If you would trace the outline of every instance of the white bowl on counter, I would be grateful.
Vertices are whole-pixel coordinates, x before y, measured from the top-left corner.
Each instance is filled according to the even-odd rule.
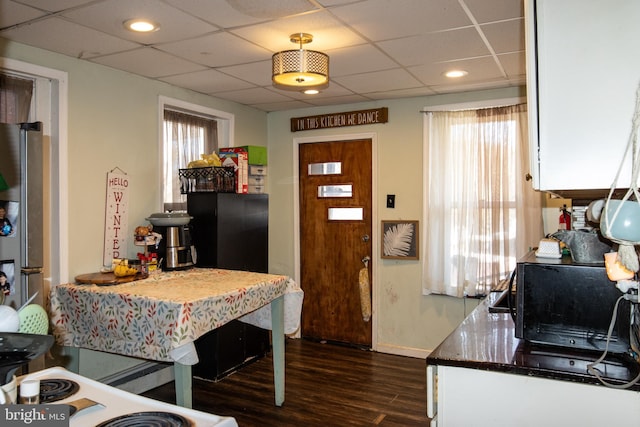
[[[192,218],[188,213],[184,212],[166,212],[164,213],[155,213],[146,218],[152,225],[157,226],[165,226],[169,227],[176,226],[188,225]]]

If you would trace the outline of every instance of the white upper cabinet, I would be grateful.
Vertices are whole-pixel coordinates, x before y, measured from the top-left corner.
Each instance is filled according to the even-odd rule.
[[[533,184],[538,190],[574,190],[609,189],[613,183],[629,139],[636,100],[636,91],[640,82],[640,0],[526,0],[527,85]],[[629,156],[625,164],[625,171],[618,180],[618,188],[630,187],[631,160]]]

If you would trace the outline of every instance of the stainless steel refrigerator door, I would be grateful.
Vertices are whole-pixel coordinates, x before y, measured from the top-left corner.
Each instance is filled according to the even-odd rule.
[[[0,124],[0,171],[11,188],[0,193],[0,202],[17,202],[19,207],[16,231],[14,236],[0,238],[0,260],[5,261],[13,260],[15,268],[15,294],[9,296],[6,301],[15,308],[19,307],[38,291],[38,295],[33,302],[44,306],[45,297],[42,284],[43,247],[43,154],[41,122],[18,124]]]

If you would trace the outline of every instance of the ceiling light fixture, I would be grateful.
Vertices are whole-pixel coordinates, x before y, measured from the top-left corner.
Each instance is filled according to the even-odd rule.
[[[151,32],[155,31],[159,29],[159,25],[149,20],[145,19],[131,19],[124,22],[123,24],[125,28],[131,31],[138,32]]]
[[[302,33],[295,33],[290,36],[291,43],[299,43],[300,48],[297,50],[288,50],[275,53],[272,57],[272,81],[274,87],[285,90],[304,91],[311,89],[316,90],[326,89],[329,85],[329,56],[321,52],[310,50],[304,50],[302,45],[310,43],[313,39],[312,34]]]
[[[466,76],[468,73],[467,71],[461,70],[452,70],[445,73],[444,73],[446,77],[451,78],[458,78]]]

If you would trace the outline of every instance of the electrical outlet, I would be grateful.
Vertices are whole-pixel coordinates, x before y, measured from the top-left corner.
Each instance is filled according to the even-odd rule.
[[[391,194],[387,195],[387,208],[395,208],[395,195]]]

